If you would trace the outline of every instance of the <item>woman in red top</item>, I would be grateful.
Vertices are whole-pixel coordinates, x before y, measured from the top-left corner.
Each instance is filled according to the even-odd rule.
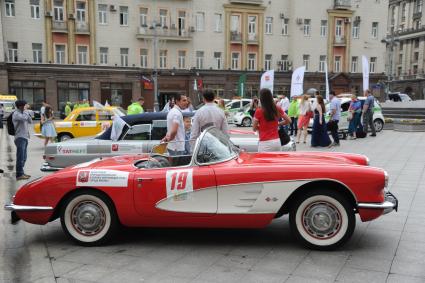
[[[278,131],[278,125],[287,125],[292,121],[280,107],[276,107],[271,91],[268,89],[260,89],[260,98],[261,108],[257,108],[257,109],[254,115],[253,124],[253,130],[259,132],[259,141],[258,150],[259,152],[272,151],[280,151],[281,147]],[[279,122],[280,118],[283,118],[283,120]]]

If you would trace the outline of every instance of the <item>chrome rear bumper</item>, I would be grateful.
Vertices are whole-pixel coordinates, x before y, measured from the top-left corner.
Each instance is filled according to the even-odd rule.
[[[12,203],[10,204],[6,204],[4,207],[5,210],[12,211],[49,211],[53,210],[53,207],[47,206],[35,206],[17,205],[16,205]]]
[[[371,209],[382,209],[384,210],[383,214],[386,214],[394,210],[397,211],[398,209],[398,200],[392,193],[388,191],[389,192],[385,192],[385,197],[384,202],[380,203],[358,203],[357,206],[358,208]]]
[[[64,168],[54,167],[50,166],[47,162],[44,162],[40,168],[41,171],[44,172],[48,172],[57,171],[61,169],[62,169]]]

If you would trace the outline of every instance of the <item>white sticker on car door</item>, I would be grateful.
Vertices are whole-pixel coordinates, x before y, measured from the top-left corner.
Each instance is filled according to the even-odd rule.
[[[109,170],[91,169],[86,170],[79,170],[77,174],[76,183],[77,186],[84,186],[105,187],[128,187],[129,172],[125,172],[116,170]]]
[[[193,192],[193,169],[181,169],[177,170],[168,170],[166,173],[166,182],[167,198],[174,197],[177,201],[179,195],[183,195],[183,193],[186,197],[188,193]]]
[[[97,122],[95,121],[81,121],[80,123],[80,127],[95,127],[97,126]]]

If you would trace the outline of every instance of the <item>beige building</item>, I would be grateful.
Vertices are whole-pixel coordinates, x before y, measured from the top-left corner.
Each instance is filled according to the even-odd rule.
[[[191,91],[195,79],[202,76],[203,71],[212,71],[216,74],[239,74],[243,72],[259,72],[268,69],[290,74],[294,68],[305,65],[308,72],[324,72],[326,62],[330,73],[346,73],[345,77],[350,81],[350,76],[358,76],[361,71],[361,55],[368,56],[371,73],[381,74],[385,69],[385,44],[381,42],[387,26],[387,2],[382,0],[292,0],[288,1],[268,0],[159,0],[155,1],[139,0],[0,0],[1,9],[2,45],[5,67],[13,65],[13,71],[0,85],[2,92],[14,92],[36,104],[41,100],[52,96],[60,109],[67,100],[89,99],[112,100],[124,106],[139,95],[151,95],[153,90],[141,83],[139,73],[150,79],[156,67],[162,74],[181,75],[188,81],[184,85],[161,83],[164,78],[160,77],[160,94],[174,93],[183,87]],[[19,72],[30,73],[39,66],[41,74],[30,79],[32,83],[10,78],[19,76]],[[88,74],[99,72],[95,77],[85,76],[77,78],[67,73],[77,68],[81,74],[86,69]],[[221,94],[232,87],[212,82],[207,85]],[[57,68],[63,76],[43,78],[42,72]],[[358,84],[341,88],[337,91],[360,91]],[[259,89],[254,84],[249,91],[251,95]],[[114,71],[114,83],[106,74]],[[288,92],[286,84],[277,91]],[[31,64],[27,70],[23,63]],[[24,84],[33,86],[30,91]]]

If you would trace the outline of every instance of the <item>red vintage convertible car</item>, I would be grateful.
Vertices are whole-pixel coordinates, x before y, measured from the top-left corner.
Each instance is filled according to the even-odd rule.
[[[120,224],[131,227],[152,227],[257,228],[265,227],[274,219],[288,213],[291,228],[296,238],[308,247],[321,250],[338,248],[352,236],[356,223],[355,213],[359,214],[362,221],[370,221],[397,208],[398,200],[387,190],[388,176],[384,170],[368,166],[368,157],[355,154],[304,152],[254,153],[241,152],[217,129],[209,128],[197,139],[193,155],[171,157],[157,154],[112,157],[102,160],[96,160],[63,169],[53,174],[27,183],[15,195],[12,203],[4,207],[12,212],[12,223],[22,219],[28,222],[42,225],[59,218],[66,234],[82,245],[98,245],[110,240]]]

